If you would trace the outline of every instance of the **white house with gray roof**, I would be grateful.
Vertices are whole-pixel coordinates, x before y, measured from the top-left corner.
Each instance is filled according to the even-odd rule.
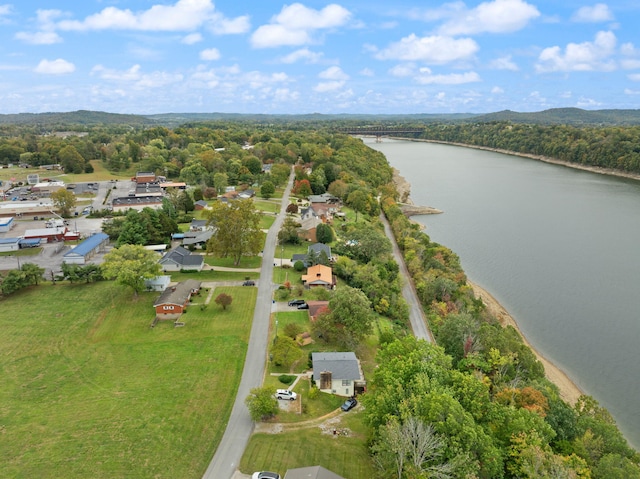
[[[312,355],[313,379],[320,391],[342,396],[350,397],[360,392],[364,391],[366,383],[358,360],[354,352],[314,352]]]
[[[180,246],[176,247],[168,252],[161,258],[159,262],[164,272],[165,271],[195,270],[200,271],[204,268],[204,259],[202,255],[193,254],[188,250]]]

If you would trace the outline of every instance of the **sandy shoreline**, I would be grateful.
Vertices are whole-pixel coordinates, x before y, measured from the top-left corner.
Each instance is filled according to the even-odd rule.
[[[478,285],[470,281],[467,281],[472,288],[476,297],[481,298],[486,306],[488,311],[497,318],[502,326],[511,325],[517,330],[523,341],[532,351],[543,365],[545,370],[545,375],[549,381],[557,385],[561,396],[567,403],[574,405],[579,397],[584,393],[563,371],[537,351],[527,340],[522,333],[515,320],[501,304],[487,291]],[[410,197],[410,192],[411,184],[403,177],[402,177],[397,169],[393,168],[393,180],[399,193],[400,201],[410,205],[414,204]]]

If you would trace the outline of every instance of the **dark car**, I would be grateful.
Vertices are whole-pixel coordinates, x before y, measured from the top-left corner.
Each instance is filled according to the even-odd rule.
[[[299,310],[308,310],[309,308],[309,307],[308,303],[304,302],[304,303],[298,305],[297,308]]]
[[[288,303],[289,306],[298,306],[304,304],[305,304],[305,300],[301,299],[292,299],[294,300],[290,300]]]
[[[251,280],[247,280],[242,283],[243,286],[255,286],[255,281]]]
[[[357,400],[354,398],[349,398],[343,403],[341,407],[342,411],[348,411],[354,408],[357,404]]]

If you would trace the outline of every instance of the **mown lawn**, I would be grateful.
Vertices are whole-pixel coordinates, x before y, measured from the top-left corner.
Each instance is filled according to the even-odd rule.
[[[268,470],[278,472],[283,476],[288,469],[318,465],[322,466],[347,479],[370,479],[376,476],[366,447],[367,433],[358,410],[353,410],[340,416],[342,420],[335,426],[341,430],[349,430],[349,436],[338,435],[334,436],[330,430],[325,434],[318,426],[275,434],[260,433],[252,435],[240,464],[240,470],[245,473],[261,470]]]
[[[211,255],[204,255],[204,260],[205,264],[215,267],[242,268],[261,268],[262,258],[261,256],[242,256],[238,265],[234,265],[234,258],[229,257],[223,258],[216,257]]]
[[[86,285],[47,285],[19,293],[3,300],[0,322],[0,352],[2,376],[0,391],[0,458],[2,477],[25,478],[201,477],[223,433],[241,376],[257,289],[237,287],[215,289],[212,298],[223,291],[233,296],[233,303],[224,311],[213,303],[204,308],[194,304],[183,317],[185,327],[175,329],[169,321],[149,328],[154,315],[152,304],[158,293],[143,293],[135,299],[130,290],[110,282]],[[204,303],[207,292],[203,292],[194,302]]]

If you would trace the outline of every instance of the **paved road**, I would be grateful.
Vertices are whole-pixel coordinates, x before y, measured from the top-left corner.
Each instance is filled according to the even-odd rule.
[[[410,276],[398,245],[393,234],[389,223],[385,216],[381,213],[380,218],[384,226],[386,235],[390,240],[392,244],[394,257],[400,268],[400,273],[403,280],[403,286],[402,293],[409,306],[410,321],[414,335],[419,339],[423,339],[431,343],[434,343],[431,333],[428,329],[425,316],[412,281],[410,280]]]
[[[264,249],[261,276],[264,280],[258,282],[258,293],[252,327],[242,377],[232,411],[225,432],[213,458],[204,475],[203,479],[232,479],[254,428],[254,424],[245,405],[244,401],[252,388],[261,386],[263,381],[267,351],[269,321],[272,308],[272,289],[273,262],[277,240],[277,234],[280,229],[286,215],[285,211],[293,182],[293,173],[290,178],[282,200],[281,211],[268,232]]]

